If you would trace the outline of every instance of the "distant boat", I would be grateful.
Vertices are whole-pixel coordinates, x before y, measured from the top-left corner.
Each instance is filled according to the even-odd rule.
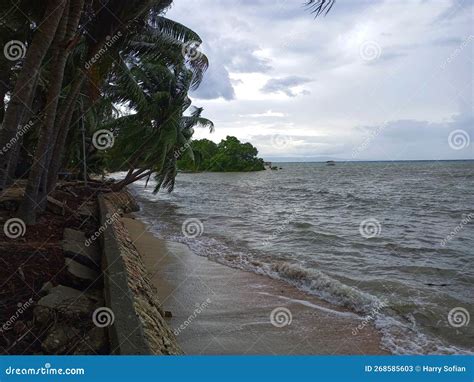
[[[335,166],[336,164],[336,162],[331,160],[330,161],[326,161],[326,165],[331,166]]]

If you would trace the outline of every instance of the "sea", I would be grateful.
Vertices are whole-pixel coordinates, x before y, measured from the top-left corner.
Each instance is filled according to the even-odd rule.
[[[410,162],[337,162],[334,166],[323,163],[276,163],[280,169],[246,173],[181,173],[177,176],[175,190],[169,194],[165,192],[153,193],[155,183],[152,178],[145,188],[145,180],[130,186],[142,206],[140,217],[152,226],[154,233],[164,239],[186,243],[195,254],[226,265],[284,281],[333,304],[353,311],[375,326],[382,334],[382,347],[394,354],[474,354],[474,161],[414,161]]]

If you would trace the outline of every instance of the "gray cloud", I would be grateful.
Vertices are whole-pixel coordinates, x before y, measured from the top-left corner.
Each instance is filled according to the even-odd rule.
[[[267,83],[262,87],[261,91],[265,93],[276,93],[281,92],[285,94],[290,97],[294,97],[298,94],[294,92],[293,88],[314,81],[308,78],[296,76],[288,76],[281,78],[273,78],[267,81]],[[304,94],[308,94],[307,91],[303,91]]]
[[[235,94],[233,86],[229,77],[229,74],[226,68],[222,65],[211,63],[207,73],[203,81],[198,89],[190,94],[192,96],[201,99],[210,99],[223,98],[226,100],[231,100],[235,98]]]
[[[185,24],[200,34],[204,42],[203,49],[212,63],[200,88],[192,94],[199,106],[203,106],[205,115],[216,123],[216,132],[212,135],[200,130],[196,137],[218,141],[227,135],[235,135],[240,139],[253,142],[265,157],[286,157],[311,158],[324,155],[350,159],[353,151],[374,131],[379,131],[360,154],[362,160],[474,158],[472,58],[473,40],[466,40],[472,33],[472,2],[430,0],[407,2],[379,0],[339,0],[327,16],[316,20],[302,5],[305,1],[267,0],[181,0],[174,4],[167,16]],[[468,132],[472,145],[462,150],[452,150],[447,143],[449,133],[458,128]],[[366,42],[373,42],[380,47],[380,54],[370,61],[361,56],[361,47]],[[270,142],[275,133],[293,137],[291,145],[275,148]]]

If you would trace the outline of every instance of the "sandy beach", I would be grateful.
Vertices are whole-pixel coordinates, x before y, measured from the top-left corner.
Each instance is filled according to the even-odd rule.
[[[281,281],[224,266],[194,254],[183,244],[161,240],[150,233],[142,222],[130,217],[123,219],[132,240],[142,255],[164,309],[173,315],[167,321],[177,336],[178,343],[186,354],[387,354],[380,347],[380,334],[369,324],[354,335],[353,330],[362,323],[363,318],[351,312],[342,310],[303,292]]]

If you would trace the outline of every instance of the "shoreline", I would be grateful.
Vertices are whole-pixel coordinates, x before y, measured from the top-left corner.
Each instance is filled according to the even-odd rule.
[[[332,305],[306,293],[282,281],[253,273],[229,267],[196,255],[184,244],[162,240],[154,236],[145,223],[133,217],[128,217],[121,219],[141,256],[164,309],[171,312],[167,322],[176,335],[178,343],[186,354],[390,354],[380,347],[381,333],[376,330],[372,323],[365,323],[363,329],[357,330],[364,317]]]

